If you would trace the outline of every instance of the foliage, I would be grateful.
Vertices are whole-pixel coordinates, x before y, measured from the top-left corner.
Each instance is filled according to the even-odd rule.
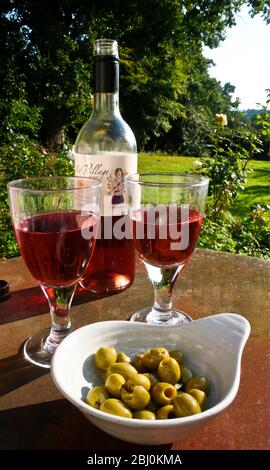
[[[252,17],[256,15],[258,13],[262,13],[262,14],[264,18],[268,25],[270,22],[270,4],[268,0],[250,0],[246,3],[248,4],[250,8],[250,12]]]
[[[2,205],[0,208],[0,259],[11,258],[19,255],[18,247],[15,239],[11,222],[8,210]]]
[[[178,127],[174,126],[178,132],[178,146],[177,151],[184,154],[199,157],[206,152],[208,142],[215,131],[215,123],[212,117],[218,112],[222,112],[230,116],[238,105],[237,101],[233,102],[232,97],[235,87],[227,83],[223,86],[213,78],[209,76],[208,70],[209,66],[212,62],[199,55],[193,58],[192,67],[188,84],[186,105],[185,108],[185,115],[179,120]]]
[[[121,64],[123,73],[121,98],[122,102],[123,113],[125,117],[135,131],[137,139],[141,147],[143,146],[154,147],[160,136],[166,134],[172,128],[172,122],[184,112],[183,105],[179,102],[179,97],[184,95],[186,88],[186,84],[187,78],[183,69],[183,64],[181,60],[177,55],[173,47],[166,46],[166,51],[162,48],[153,55],[144,54],[139,61],[134,57],[134,51],[123,49],[120,51],[122,59]],[[166,59],[162,65],[162,57],[166,53]]]
[[[3,101],[0,102],[0,107],[3,118],[0,123],[0,128],[1,140],[7,142],[12,142],[14,138],[19,138],[19,135],[28,135],[29,138],[36,138],[38,134],[41,122],[40,108],[36,106],[30,107],[24,97],[17,100]]]
[[[259,158],[266,160],[270,160],[270,111],[268,108],[270,101],[270,89],[266,90],[268,97],[265,105],[262,105],[260,112],[253,115],[252,120],[252,125],[263,144],[263,151]]]
[[[234,217],[228,212],[221,212],[213,221],[213,215],[210,207],[203,226],[203,230],[199,238],[199,247],[245,254],[247,255],[261,257],[270,257],[269,242],[270,221],[269,209],[257,206],[254,210],[248,213],[248,215],[240,219],[238,215]],[[0,258],[9,258],[18,255],[18,251],[11,225],[7,203],[7,197],[1,173],[0,176]],[[193,159],[177,156],[173,157],[159,154],[143,154],[139,156],[139,171],[164,171],[165,169],[169,171],[191,171]],[[44,156],[46,163],[41,170],[51,174],[72,174],[73,170],[73,166],[69,159],[65,150],[59,153],[61,154],[43,155],[41,146],[38,160],[43,162]],[[266,163],[260,162],[256,162],[254,173],[249,174],[253,181],[258,181],[260,165],[266,165]],[[241,207],[238,201],[238,209],[236,215]],[[20,159],[25,160],[22,154]],[[242,195],[238,198],[241,202]],[[36,169],[40,168],[40,162]],[[259,183],[256,187],[260,188]],[[254,174],[257,175],[255,180]]]
[[[226,241],[216,242],[227,249],[241,250],[242,240],[248,230],[243,229],[237,240],[220,221],[246,180],[249,159],[256,154],[259,144],[257,133],[264,146],[264,152],[269,152],[269,113],[265,107],[260,117],[254,117],[252,128],[236,110],[238,103],[232,101],[233,86],[229,84],[223,86],[209,75],[208,70],[211,62],[203,57],[203,46],[216,47],[225,37],[226,28],[235,24],[235,14],[246,3],[252,15],[262,13],[266,22],[270,23],[270,5],[268,0],[148,0],[144,2],[136,0],[79,0],[44,0],[40,2],[33,0],[2,0],[0,16],[0,250],[0,257],[13,256],[17,251],[9,217],[6,184],[13,179],[39,175],[73,174],[73,165],[67,155],[69,142],[73,143],[77,132],[92,110],[89,100],[92,89],[92,49],[94,40],[99,37],[110,37],[119,40],[121,64],[121,102],[123,115],[135,132],[140,148],[164,150],[171,153],[180,152],[197,158],[203,155],[204,172],[211,178],[211,192],[218,211],[212,212],[209,230]],[[228,114],[230,128],[217,129],[213,117],[216,112]],[[174,166],[181,169],[181,158]],[[247,224],[256,225],[252,218]]]
[[[256,160],[252,160],[248,165],[252,172],[248,174],[248,181],[243,185],[245,189],[238,192],[238,196],[233,201],[229,211],[240,219],[247,217],[252,207],[257,204],[264,205],[270,205],[269,176],[270,164],[269,162],[258,160],[256,157]],[[173,156],[162,153],[140,153],[138,160],[138,172],[160,172],[164,171],[173,172],[191,172],[194,167],[194,158],[177,155]]]
[[[254,208],[250,214],[242,223],[236,222],[233,227],[233,236],[237,239],[236,251],[241,254],[245,254],[251,256],[255,256],[269,258],[270,256],[270,221],[269,206],[265,207],[259,205]]]
[[[267,208],[258,206],[245,218],[241,221],[228,211],[247,181],[247,176],[251,171],[248,167],[251,158],[262,151],[262,143],[256,134],[246,121],[239,122],[243,117],[240,113],[236,113],[229,123],[230,127],[227,127],[227,115],[216,115],[218,125],[209,146],[208,158],[202,158],[201,161],[196,161],[195,170],[209,177],[209,194],[208,215],[199,242],[200,247],[208,248],[266,258],[270,256],[270,239],[269,235],[270,219],[264,216]]]
[[[7,189],[7,183],[13,180],[28,177],[39,176],[62,175],[73,175],[73,164],[67,155],[67,151],[63,151],[56,155],[48,153],[34,138],[38,133],[40,124],[40,112],[38,108],[30,107],[24,99],[23,101],[11,101],[10,108],[6,113],[6,118],[1,124],[1,133],[3,137],[0,147],[0,259],[6,257],[12,257],[18,255],[18,250],[12,228],[9,212]]]
[[[200,48],[197,49],[193,48],[192,55],[186,51],[184,56],[179,53],[177,69],[183,73],[176,75],[171,83],[178,87],[176,93],[174,93],[175,101],[174,106],[169,106],[166,102],[167,112],[167,119],[165,122],[163,114],[161,121],[156,118],[157,114],[153,108],[152,137],[146,124],[145,129],[145,135],[143,139],[139,139],[145,150],[159,149],[171,153],[177,153],[194,156],[199,156],[206,151],[207,142],[214,131],[214,125],[213,116],[216,112],[221,110],[229,115],[238,107],[238,101],[232,101],[232,95],[234,91],[234,87],[228,83],[223,86],[213,78],[209,76],[208,67],[213,62],[203,57]],[[145,96],[147,101],[142,103],[142,109],[147,111],[149,107],[148,92]],[[158,122],[162,124],[162,118],[165,125],[160,127],[159,132],[154,132]],[[156,104],[160,106],[163,102],[162,97],[162,88],[160,88],[161,96]],[[174,68],[173,60],[169,62]],[[137,118],[142,121],[141,116]]]
[[[203,128],[210,114],[204,110],[205,102],[216,104],[220,103],[218,112],[228,112],[225,108],[226,97],[216,81],[207,77],[207,65],[202,54],[202,44],[215,47],[224,39],[226,28],[235,24],[235,14],[245,2],[250,8],[251,14],[263,13],[265,20],[269,19],[269,2],[261,0],[202,0],[148,0],[143,2],[136,0],[117,0],[113,2],[106,0],[44,0],[40,2],[33,0],[2,0],[0,20],[0,101],[9,103],[11,99],[21,99],[22,89],[30,106],[37,106],[40,111],[41,121],[39,137],[44,145],[58,147],[63,141],[64,132],[72,140],[90,112],[88,100],[91,92],[92,64],[92,49],[94,40],[98,37],[111,37],[120,41],[122,60],[122,106],[124,115],[136,134],[140,146],[157,148],[160,140],[176,125],[175,135],[179,135],[174,144],[173,150],[187,150],[192,139],[188,133],[189,125],[199,133],[203,143]],[[183,123],[184,129],[182,148],[180,128]],[[0,109],[0,121],[4,111]],[[215,100],[210,99],[211,92]]]
[[[158,141],[158,146],[170,153],[178,153],[188,155],[195,157],[199,157],[207,151],[207,145],[215,131],[215,124],[213,117],[217,110],[221,110],[229,115],[233,112],[232,110],[237,107],[238,103],[232,101],[231,96],[235,89],[228,83],[223,87],[207,74],[208,60],[201,58],[200,73],[194,69],[192,75],[192,79],[188,83],[184,109],[181,115],[173,124],[171,130]]]
[[[226,251],[236,253],[236,241],[233,239],[231,231],[231,219],[229,224],[228,219],[224,221],[224,217],[212,219],[208,212],[204,222],[201,234],[200,235],[197,246],[200,248],[205,248],[222,251]]]
[[[208,147],[208,157],[201,159],[202,165],[197,171],[209,177],[210,185],[209,190],[209,194],[212,198],[213,217],[221,212],[228,211],[233,201],[237,196],[240,190],[244,189],[244,185],[247,181],[247,176],[250,171],[248,164],[253,156],[261,152],[261,142],[257,136],[245,121],[241,125],[232,120],[231,127],[222,126],[222,121],[216,129],[212,136],[211,141]],[[223,115],[215,115],[218,119]],[[239,114],[237,114],[235,119],[239,119]]]
[[[269,207],[256,206],[250,213],[248,217],[245,218],[241,221],[229,213],[220,215],[213,220],[210,213],[204,223],[202,232],[199,238],[198,247],[202,248],[206,248],[240,254],[244,254],[249,256],[265,258],[270,258],[270,226]]]
[[[68,158],[66,150],[56,154],[49,154],[39,145],[30,141],[26,138],[22,138],[18,143],[15,139],[13,144],[6,144],[0,147],[0,258],[10,258],[19,254],[14,235],[10,218],[8,200],[6,187],[8,182],[19,178],[39,176],[62,175],[74,175],[73,162]]]

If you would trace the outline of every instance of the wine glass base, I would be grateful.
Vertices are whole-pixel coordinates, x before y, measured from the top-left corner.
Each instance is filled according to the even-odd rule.
[[[46,350],[46,341],[49,335],[51,330],[50,328],[46,328],[41,330],[37,333],[29,338],[25,343],[23,349],[26,360],[37,366],[45,368],[50,368],[52,356],[54,351],[50,349],[51,350]]]
[[[153,312],[153,308],[149,307],[141,310],[133,314],[129,321],[134,322],[139,322],[157,325],[169,326],[170,325],[182,325],[193,320],[188,314],[180,310],[173,309],[169,318],[162,318],[158,317],[156,313]]]

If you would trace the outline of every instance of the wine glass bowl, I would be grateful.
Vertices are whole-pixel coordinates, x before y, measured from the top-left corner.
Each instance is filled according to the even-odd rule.
[[[193,252],[203,224],[205,207],[208,188],[208,179],[197,175],[170,173],[145,173],[127,176],[126,183],[129,209],[137,253],[144,263],[150,279],[153,283],[155,294],[155,301],[153,307],[147,308],[135,313],[130,320],[165,325],[183,323],[191,320],[190,316],[184,312],[172,308],[172,290],[177,277],[188,261]]]
[[[24,347],[24,355],[30,362],[43,367],[50,367],[51,356],[63,338],[71,332],[70,309],[77,284],[82,277],[91,259],[95,245],[99,215],[99,201],[100,185],[97,181],[86,178],[60,177],[45,177],[13,181],[8,184],[10,206],[16,238],[24,261],[32,275],[39,283],[49,303],[52,320],[52,325],[50,329],[38,333],[27,340]]]

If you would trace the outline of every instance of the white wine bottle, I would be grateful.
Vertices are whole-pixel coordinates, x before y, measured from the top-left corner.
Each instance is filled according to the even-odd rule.
[[[121,224],[121,218],[128,218],[127,210],[124,179],[126,175],[137,172],[137,146],[133,132],[121,116],[119,108],[119,69],[118,46],[117,41],[105,39],[97,39],[94,45],[94,99],[92,115],[82,128],[77,137],[74,149],[75,169],[76,176],[94,177],[102,182],[101,213],[100,229],[93,257],[88,270],[84,278],[81,282],[82,287],[97,293],[111,293],[118,292],[127,288],[132,284],[135,274],[135,248],[133,239],[129,236],[119,237],[115,231],[116,224]],[[111,231],[106,229],[111,226]],[[130,225],[126,223],[126,228]]]

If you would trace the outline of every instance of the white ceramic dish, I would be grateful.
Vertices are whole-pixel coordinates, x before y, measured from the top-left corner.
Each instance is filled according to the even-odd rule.
[[[90,324],[71,333],[60,345],[54,354],[51,369],[52,377],[59,391],[83,413],[86,418],[99,428],[115,437],[129,442],[143,444],[163,444],[177,441],[199,430],[214,417],[230,405],[237,393],[240,380],[241,358],[243,349],[250,332],[250,325],[244,317],[235,314],[225,313],[197,320],[182,326],[162,327],[124,321],[108,321]],[[83,399],[90,388],[101,383],[100,376],[97,372],[93,362],[93,356],[99,347],[105,345],[114,345],[118,351],[122,350],[132,356],[151,347],[163,346],[169,349],[179,349],[185,353],[185,363],[191,367],[195,372],[208,377],[210,384],[210,391],[206,410],[199,414],[189,417],[164,420],[148,421],[123,418],[104,413],[87,405]]]

